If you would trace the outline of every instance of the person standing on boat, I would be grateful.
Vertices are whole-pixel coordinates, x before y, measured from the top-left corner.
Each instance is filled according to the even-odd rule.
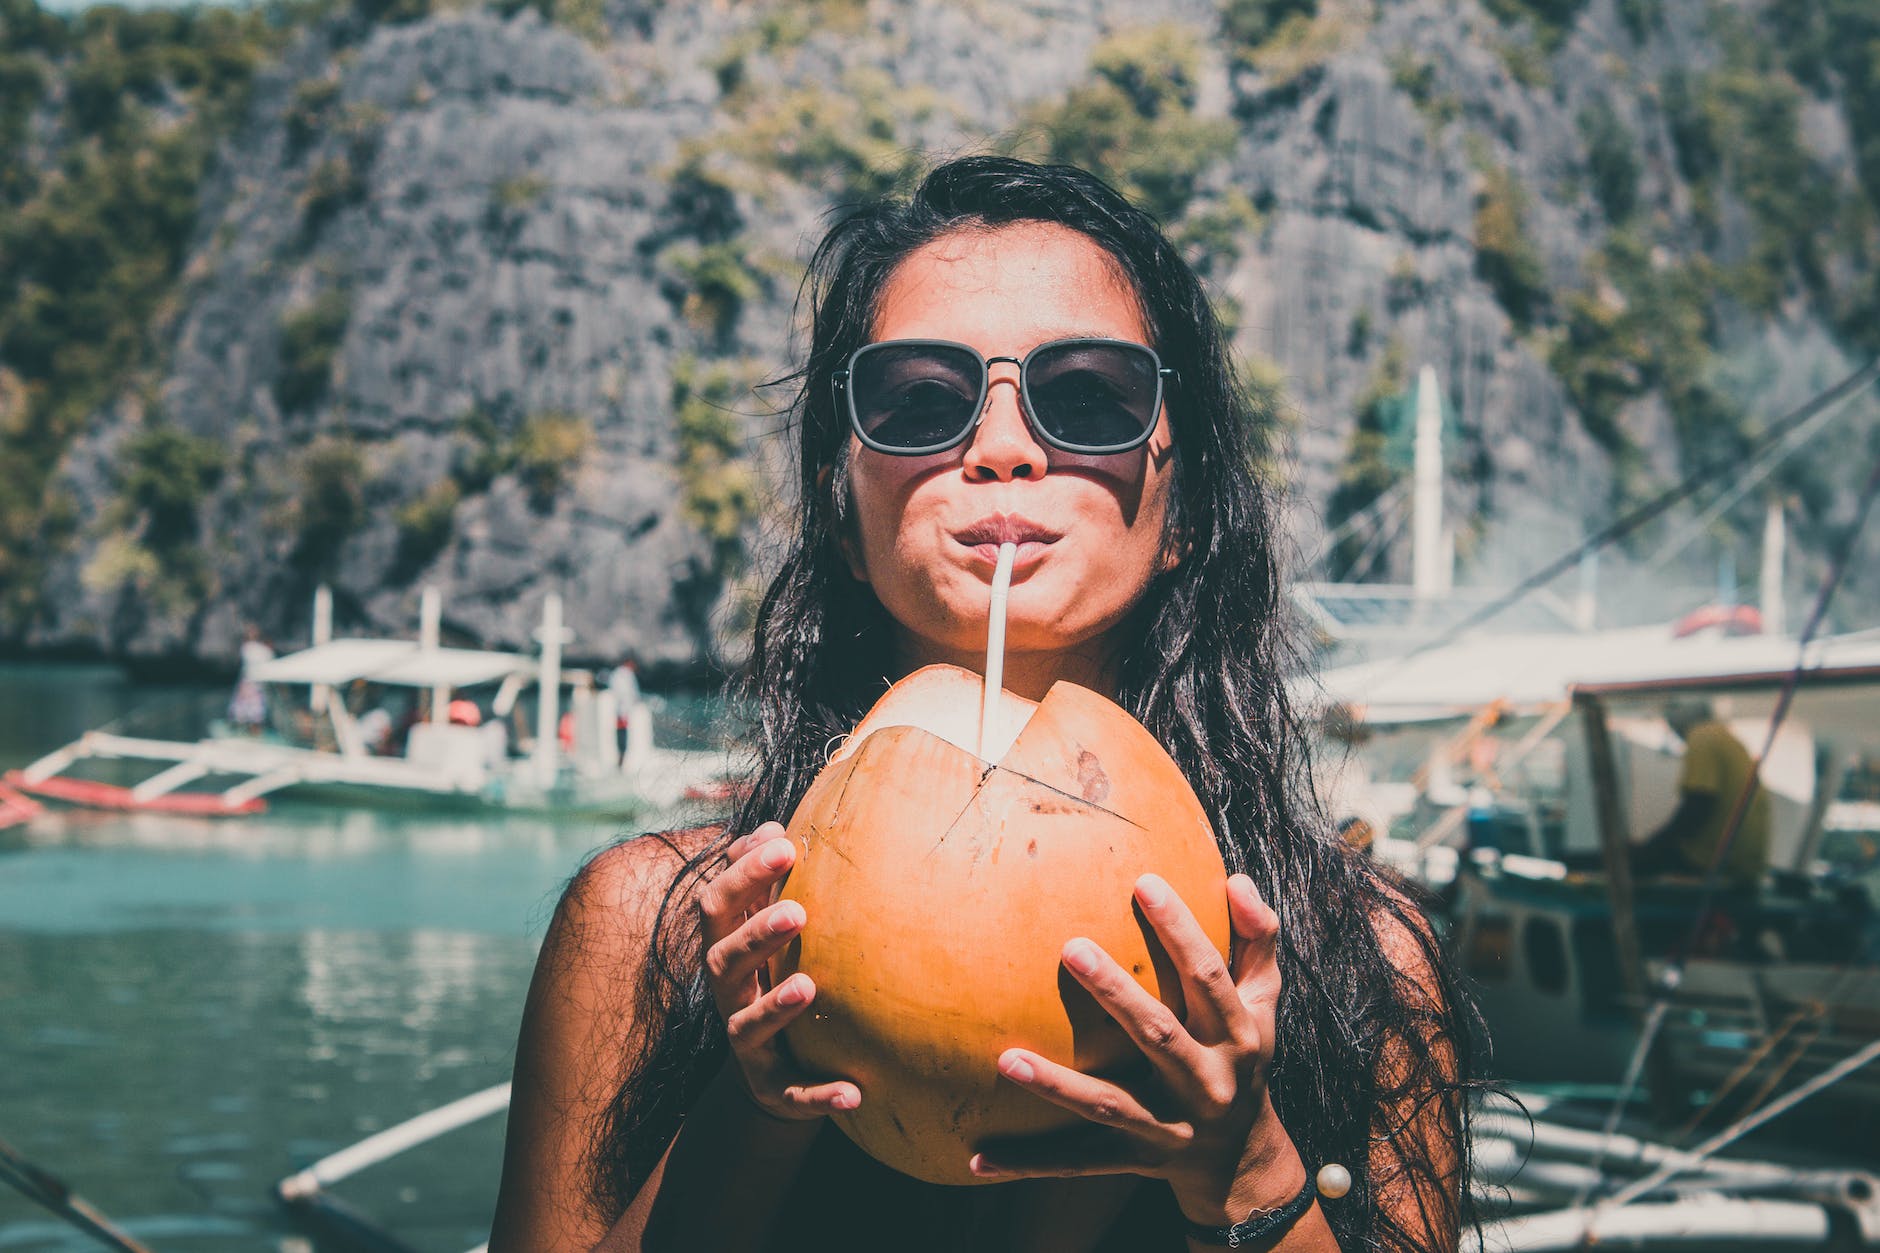
[[[1715,713],[1708,699],[1682,696],[1667,703],[1663,714],[1671,730],[1685,745],[1678,781],[1679,805],[1670,818],[1632,851],[1632,868],[1637,875],[1706,876],[1715,863],[1722,881],[1731,888],[1753,891],[1767,868],[1771,805],[1766,791],[1755,780],[1755,763],[1746,749]],[[1725,848],[1729,824],[1746,788],[1755,788],[1734,837]]]
[[[240,652],[240,675],[229,705],[229,719],[242,734],[259,735],[267,720],[267,700],[265,688],[255,675],[260,666],[274,658],[275,652],[265,640],[258,626],[251,623],[246,626]]]
[[[1454,969],[1420,908],[1390,874],[1337,839],[1303,790],[1270,483],[1257,455],[1273,425],[1242,390],[1205,287],[1153,219],[1087,172],[973,156],[936,167],[911,197],[856,209],[833,227],[810,263],[811,340],[795,408],[798,526],[758,613],[750,678],[757,760],[726,824],[630,839],[595,856],[571,882],[550,925],[524,1014],[491,1251],[622,1250],[1156,1253],[1229,1247],[1323,1253],[1339,1249],[1453,1251],[1469,1214],[1470,1017]],[[1007,1082],[1087,1119],[1079,1134],[978,1152],[961,1164],[989,1186],[939,1187],[899,1174],[862,1153],[825,1116],[891,1097],[837,1076],[799,1073],[778,1035],[823,994],[803,972],[770,986],[763,964],[816,920],[771,894],[797,856],[782,827],[826,761],[831,738],[848,731],[892,682],[931,662],[982,665],[993,571],[985,533],[1023,546],[1008,605],[1004,686],[1034,700],[1061,678],[1112,696],[1162,742],[1202,799],[1229,872],[1223,892],[1236,939],[1225,963],[1187,908],[1154,874],[1138,880],[1133,899],[1168,951],[1183,953],[1184,1015],[1175,1016],[1111,959],[1066,934],[1060,978],[1086,987],[1143,1052],[1102,1078],[1014,1048],[984,1060]]]

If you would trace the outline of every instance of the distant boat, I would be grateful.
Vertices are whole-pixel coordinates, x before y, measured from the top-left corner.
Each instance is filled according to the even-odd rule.
[[[1405,659],[1384,659],[1325,673],[1323,691],[1369,739],[1352,749],[1367,776],[1335,802],[1334,820],[1361,818],[1378,831],[1371,851],[1448,898],[1450,938],[1488,1018],[1499,1071],[1515,1078],[1611,1083],[1625,1072],[1648,1011],[1662,1003],[1648,1076],[1661,1109],[1679,1121],[1709,1116],[1712,1103],[1746,1108],[1837,1066],[1880,1035],[1880,807],[1841,796],[1849,771],[1880,760],[1880,634],[1824,638],[1807,647],[1784,635],[1733,635],[1722,622],[1693,631],[1666,626],[1552,635],[1484,635]],[[1757,891],[1713,896],[1698,879],[1633,882],[1624,853],[1631,834],[1653,829],[1675,807],[1678,757],[1662,711],[1670,699],[1705,696],[1754,757],[1762,747],[1779,694],[1799,664],[1798,688],[1759,777],[1771,801],[1769,869]],[[1880,1112],[1880,1066],[1867,1066],[1836,1081],[1834,1107]]]
[[[735,765],[729,752],[672,750],[654,744],[652,708],[642,699],[623,712],[592,673],[560,665],[565,638],[558,595],[545,598],[538,656],[439,645],[441,602],[427,589],[419,640],[331,638],[331,600],[323,587],[316,601],[313,646],[251,666],[242,678],[266,686],[276,715],[266,733],[247,734],[220,724],[204,739],[189,741],[142,738],[96,729],[3,779],[19,793],[82,807],[217,816],[259,813],[275,795],[363,805],[458,804],[496,809],[571,812],[626,818],[693,799],[721,798]],[[402,743],[367,744],[360,714],[347,707],[347,691],[361,684],[408,694]],[[150,763],[154,772],[129,784],[84,777],[87,764],[111,760]],[[534,695],[533,735],[516,716],[520,699]],[[624,753],[618,748],[617,725],[624,716],[628,732]]]

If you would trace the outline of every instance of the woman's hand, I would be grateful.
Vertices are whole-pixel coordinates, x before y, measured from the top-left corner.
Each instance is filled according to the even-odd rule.
[[[1136,884],[1135,899],[1178,970],[1186,1015],[1180,1017],[1145,989],[1116,961],[1086,938],[1065,944],[1062,963],[1119,1023],[1149,1061],[1151,1074],[1136,1090],[1082,1073],[1023,1049],[1008,1049],[997,1061],[1004,1078],[1090,1121],[1076,1133],[992,1145],[972,1158],[973,1171],[986,1179],[1131,1173],[1167,1180],[1188,1218],[1217,1225],[1240,1221],[1255,1209],[1279,1205],[1299,1191],[1305,1171],[1271,1108],[1266,1079],[1272,1056],[1280,978],[1275,956],[1278,919],[1245,875],[1232,875],[1226,886],[1234,942],[1231,969],[1180,898],[1160,876],[1145,875]]]
[[[787,1059],[776,1041],[779,1033],[812,1003],[817,990],[807,973],[797,972],[774,987],[768,987],[767,962],[799,934],[807,918],[801,903],[788,900],[769,903],[773,890],[794,864],[795,848],[781,825],[771,821],[735,841],[725,851],[730,864],[701,890],[699,900],[705,971],[746,1091],[760,1109],[778,1119],[805,1120],[859,1107],[861,1093],[854,1083],[844,1081],[814,1082]]]

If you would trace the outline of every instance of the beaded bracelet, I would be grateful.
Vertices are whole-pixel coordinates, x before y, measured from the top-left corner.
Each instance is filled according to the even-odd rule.
[[[1350,1189],[1350,1173],[1341,1165],[1329,1162],[1315,1177],[1310,1172],[1300,1192],[1285,1204],[1271,1210],[1257,1211],[1246,1220],[1229,1226],[1215,1227],[1187,1221],[1185,1233],[1188,1239],[1201,1244],[1237,1248],[1269,1240],[1284,1233],[1310,1208],[1316,1194],[1323,1193],[1329,1200],[1342,1196]]]

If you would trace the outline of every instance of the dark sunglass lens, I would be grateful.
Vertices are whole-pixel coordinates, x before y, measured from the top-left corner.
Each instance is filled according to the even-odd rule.
[[[1080,448],[1101,449],[1127,446],[1138,439],[1155,421],[1158,378],[1157,362],[1147,350],[1129,345],[1074,342],[1039,349],[1028,362],[1027,389],[1037,422],[1055,439]]]
[[[936,345],[888,345],[866,349],[854,362],[850,382],[851,395],[860,429],[875,443],[894,449],[921,449],[944,445],[961,434],[972,422],[981,392],[982,366],[970,352]]]

